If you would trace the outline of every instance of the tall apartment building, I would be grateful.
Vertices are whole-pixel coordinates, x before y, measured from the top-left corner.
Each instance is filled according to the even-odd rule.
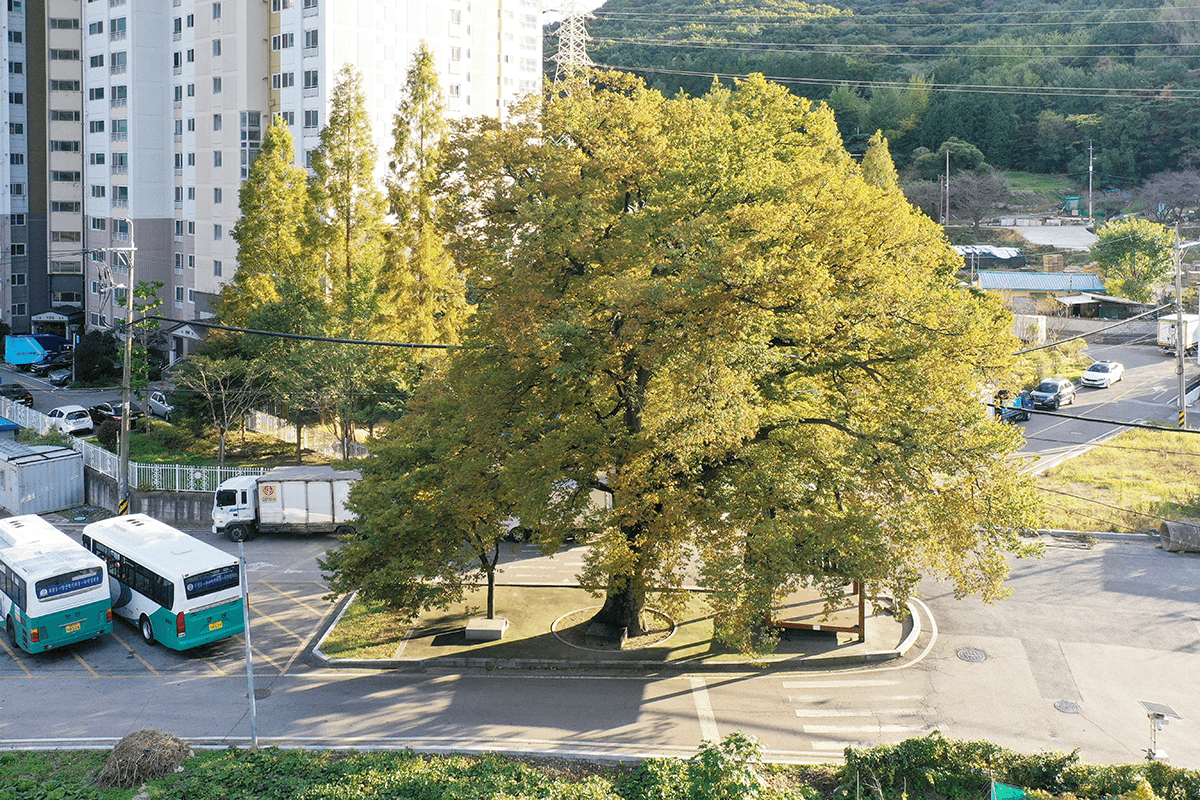
[[[36,326],[42,331],[64,333],[82,320],[83,283],[82,204],[81,35],[78,0],[7,0],[4,43],[7,67],[6,100],[3,125],[7,130],[4,207],[0,234],[6,255],[3,288],[0,292],[0,317],[17,332],[27,332]]]
[[[299,164],[307,167],[325,121],[336,72],[349,62],[363,74],[369,112],[382,163],[413,51],[423,39],[435,54],[450,117],[504,114],[510,102],[541,87],[541,0],[71,0],[9,0],[8,31],[23,31],[6,41],[10,99],[23,91],[25,104],[8,103],[11,163],[5,165],[8,188],[2,237],[13,253],[3,306],[27,312],[8,321],[17,330],[28,330],[37,314],[74,312],[88,329],[109,327],[123,312],[116,302],[128,280],[128,261],[132,255],[136,281],[162,281],[160,313],[179,319],[199,319],[237,268],[236,246],[230,235],[238,219],[238,191],[273,114],[282,116],[291,127]],[[178,355],[188,351],[186,327],[173,333],[172,350]],[[26,86],[47,87],[32,101]],[[37,216],[42,193],[45,222]],[[26,245],[18,262],[17,243]]]

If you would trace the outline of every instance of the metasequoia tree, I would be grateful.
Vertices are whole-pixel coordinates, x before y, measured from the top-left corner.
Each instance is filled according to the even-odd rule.
[[[393,128],[394,143],[389,156],[388,207],[394,221],[387,253],[388,262],[383,281],[390,329],[400,341],[457,345],[468,313],[465,277],[447,251],[443,233],[440,229],[439,174],[446,128],[443,99],[433,54],[423,41],[413,58]]]
[[[667,99],[627,75],[598,73],[569,92],[551,93],[504,125],[484,118],[467,123],[453,142],[447,173],[454,198],[452,252],[477,278],[479,302],[460,349],[450,356],[445,380],[421,388],[419,403],[446,402],[443,424],[401,420],[389,436],[406,443],[386,485],[368,474],[354,497],[370,522],[359,548],[374,547],[377,597],[417,572],[388,556],[415,527],[390,521],[428,482],[405,489],[397,476],[428,468],[453,473],[446,454],[473,466],[451,495],[422,493],[428,501],[471,510],[451,524],[478,519],[490,529],[512,514],[550,551],[570,533],[585,533],[592,545],[582,581],[606,599],[596,620],[638,631],[647,598],[670,609],[698,559],[723,641],[751,650],[780,595],[804,580],[815,580],[832,592],[851,578],[863,580],[870,591],[906,598],[923,573],[950,579],[959,593],[1001,597],[1009,552],[1028,553],[1018,534],[1038,521],[1029,483],[1006,458],[1019,438],[985,414],[973,388],[1011,368],[1010,319],[997,303],[956,286],[956,258],[936,226],[895,192],[870,186],[841,144],[832,114],[757,76],[700,97]]]
[[[294,149],[288,126],[277,116],[267,129],[261,148],[239,193],[240,217],[231,234],[238,245],[238,268],[231,282],[223,287],[217,306],[217,313],[224,324],[255,328],[262,324],[259,314],[270,315],[272,307],[289,307],[297,294],[317,294],[317,277],[304,249],[305,232],[312,215],[310,198],[307,189],[308,176],[305,169],[294,164]]]

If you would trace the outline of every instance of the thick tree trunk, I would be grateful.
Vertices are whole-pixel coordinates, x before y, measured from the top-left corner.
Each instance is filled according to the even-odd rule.
[[[626,581],[623,589],[609,588],[604,605],[598,613],[592,618],[592,622],[597,622],[620,628],[626,628],[629,636],[641,635],[642,631],[640,614],[644,604],[644,596],[633,590]]]

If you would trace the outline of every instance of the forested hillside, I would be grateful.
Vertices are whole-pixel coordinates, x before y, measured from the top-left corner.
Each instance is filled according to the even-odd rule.
[[[1142,0],[1072,0],[1060,3],[1017,0],[971,3],[948,0],[843,0],[817,5],[791,0],[608,0],[588,23],[590,56],[599,65],[634,71],[665,93],[701,94],[717,75],[724,80],[756,71],[785,84],[796,93],[832,105],[849,148],[860,150],[874,130],[883,129],[901,165],[919,148],[935,149],[952,136],[975,144],[995,168],[1070,174],[1086,182],[1089,141],[1094,146],[1096,188],[1132,188],[1150,174],[1200,166],[1200,6],[1149,6]]]

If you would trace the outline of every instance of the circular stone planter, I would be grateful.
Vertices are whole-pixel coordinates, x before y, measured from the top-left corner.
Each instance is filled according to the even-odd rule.
[[[663,644],[671,638],[676,631],[676,623],[664,613],[652,608],[643,608],[642,615],[654,618],[659,626],[639,636],[627,638],[624,647],[596,647],[585,644],[587,623],[602,606],[593,606],[566,613],[554,621],[551,626],[551,632],[559,641],[575,649],[593,652],[629,652]]]

